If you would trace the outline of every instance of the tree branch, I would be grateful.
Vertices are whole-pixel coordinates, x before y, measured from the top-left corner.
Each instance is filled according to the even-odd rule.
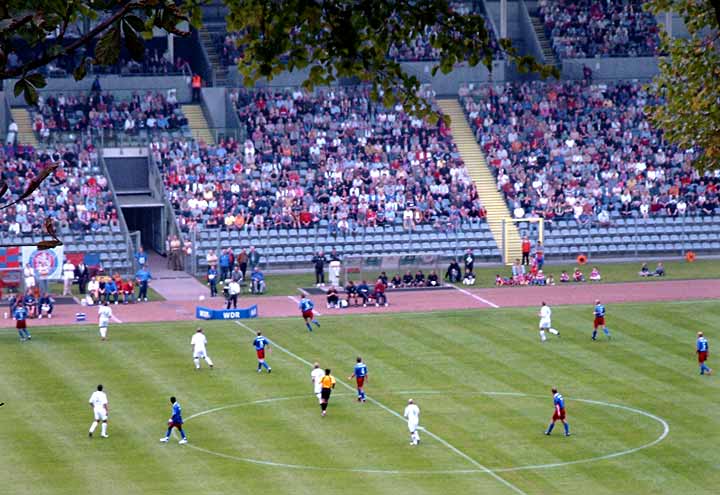
[[[0,72],[0,79],[11,79],[38,68],[42,67],[64,55],[70,54],[74,52],[79,48],[87,44],[111,25],[130,11],[143,6],[138,2],[130,2],[125,5],[76,41],[72,43],[61,53],[54,55],[45,54],[43,56],[16,68],[6,71]]]

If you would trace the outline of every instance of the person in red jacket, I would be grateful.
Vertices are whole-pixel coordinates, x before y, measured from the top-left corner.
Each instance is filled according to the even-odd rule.
[[[123,304],[127,304],[130,302],[134,302],[134,285],[131,279],[128,279],[123,282],[121,287],[123,298]]]
[[[527,236],[523,236],[521,247],[522,251],[522,265],[529,265],[530,261],[531,243]]]
[[[388,306],[387,298],[385,294],[386,286],[382,279],[378,278],[378,279],[374,287],[374,297],[376,306],[385,305],[383,306]]]

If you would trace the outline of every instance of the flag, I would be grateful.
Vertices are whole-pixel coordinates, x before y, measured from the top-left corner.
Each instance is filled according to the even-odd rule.
[[[20,247],[9,247],[7,248],[0,248],[0,269],[21,269]]]

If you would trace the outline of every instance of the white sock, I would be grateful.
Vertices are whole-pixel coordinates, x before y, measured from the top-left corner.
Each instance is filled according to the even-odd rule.
[[[102,435],[106,435],[107,433],[107,423],[103,422],[101,425],[101,433]]]
[[[544,330],[540,330],[539,333],[540,333],[540,337],[542,342],[546,341],[546,337],[545,332]]]
[[[559,333],[556,329],[552,328],[551,329],[550,327],[549,332],[554,335],[559,335]]]
[[[196,369],[199,369],[200,367],[200,362],[199,358],[194,358],[194,361]]]
[[[100,331],[100,334],[101,338],[105,339],[107,334],[107,328],[105,327],[101,327],[99,331]]]
[[[93,433],[95,430],[97,426],[97,421],[96,421],[92,423],[90,428],[89,431],[91,433]]]
[[[205,359],[206,363],[210,366],[212,367],[213,366],[213,362],[209,356],[206,356]]]

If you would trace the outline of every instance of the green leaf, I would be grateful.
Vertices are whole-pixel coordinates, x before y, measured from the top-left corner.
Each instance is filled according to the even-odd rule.
[[[98,64],[103,65],[113,65],[118,62],[121,48],[121,32],[118,24],[116,24],[105,32],[97,43],[95,51],[95,57]]]
[[[73,76],[74,80],[79,81],[85,78],[87,74],[87,65],[85,60],[84,60],[74,69],[73,74]]]
[[[46,86],[46,81],[45,76],[39,73],[33,73],[26,76],[25,78],[33,87],[38,88],[42,88]]]
[[[140,39],[135,31],[131,29],[124,29],[124,37],[125,43],[132,58],[137,61],[142,61],[144,57],[145,53],[145,47],[144,42]]]

